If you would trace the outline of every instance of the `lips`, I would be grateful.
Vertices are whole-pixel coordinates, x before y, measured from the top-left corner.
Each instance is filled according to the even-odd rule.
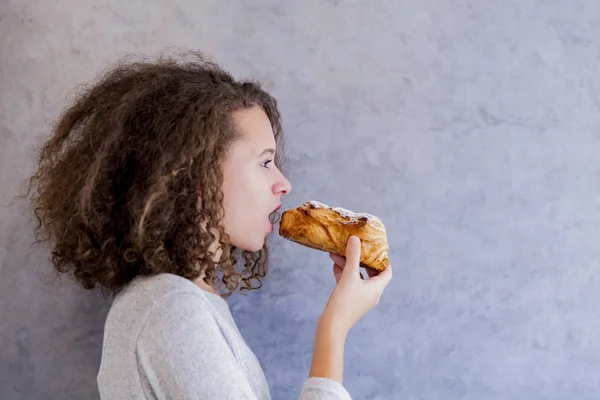
[[[269,220],[273,225],[276,221],[275,220],[275,214],[282,206],[281,202],[269,215]]]

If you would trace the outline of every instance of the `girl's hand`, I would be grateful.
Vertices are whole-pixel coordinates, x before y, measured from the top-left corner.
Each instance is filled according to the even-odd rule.
[[[365,280],[360,271],[360,257],[361,247],[359,238],[354,236],[349,238],[346,249],[346,258],[331,254],[329,255],[334,262],[333,269],[337,285],[331,295],[319,322],[321,324],[331,324],[333,328],[345,336],[354,325],[372,308],[377,305],[382,294],[392,277],[392,270],[391,266],[379,273],[373,270],[367,269],[369,279]]]

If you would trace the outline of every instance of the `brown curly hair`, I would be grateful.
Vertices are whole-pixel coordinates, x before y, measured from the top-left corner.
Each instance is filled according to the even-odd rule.
[[[222,225],[223,216],[222,165],[229,147],[241,134],[233,127],[232,112],[257,105],[264,110],[271,123],[278,148],[276,162],[282,167],[282,130],[277,101],[253,81],[240,81],[198,52],[186,52],[177,56],[160,56],[153,60],[122,58],[82,91],[59,117],[48,140],[43,143],[37,161],[37,172],[29,179],[28,192],[38,224],[35,229],[36,242],[51,242],[51,261],[57,273],[71,273],[85,289],[104,288],[115,294],[136,276],[169,272],[194,281],[204,272],[204,282],[219,286],[226,297],[236,290],[259,289],[267,272],[268,254],[267,243],[256,253],[239,250],[231,245]],[[214,260],[217,235],[220,260]],[[244,262],[240,272],[236,270],[236,259]]]

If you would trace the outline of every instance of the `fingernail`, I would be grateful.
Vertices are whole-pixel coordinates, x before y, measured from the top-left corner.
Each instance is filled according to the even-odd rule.
[[[354,244],[358,244],[359,242],[359,238],[355,236],[351,236],[350,239],[350,243]]]

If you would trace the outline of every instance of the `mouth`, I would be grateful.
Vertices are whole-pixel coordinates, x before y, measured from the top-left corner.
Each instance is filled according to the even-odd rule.
[[[275,210],[274,208],[269,215],[271,217],[282,207],[282,203],[280,203],[276,208],[275,206]]]
[[[271,224],[271,230],[273,230],[274,226],[278,221],[277,222],[277,217],[275,214],[282,206],[281,202],[269,215],[269,220]]]

